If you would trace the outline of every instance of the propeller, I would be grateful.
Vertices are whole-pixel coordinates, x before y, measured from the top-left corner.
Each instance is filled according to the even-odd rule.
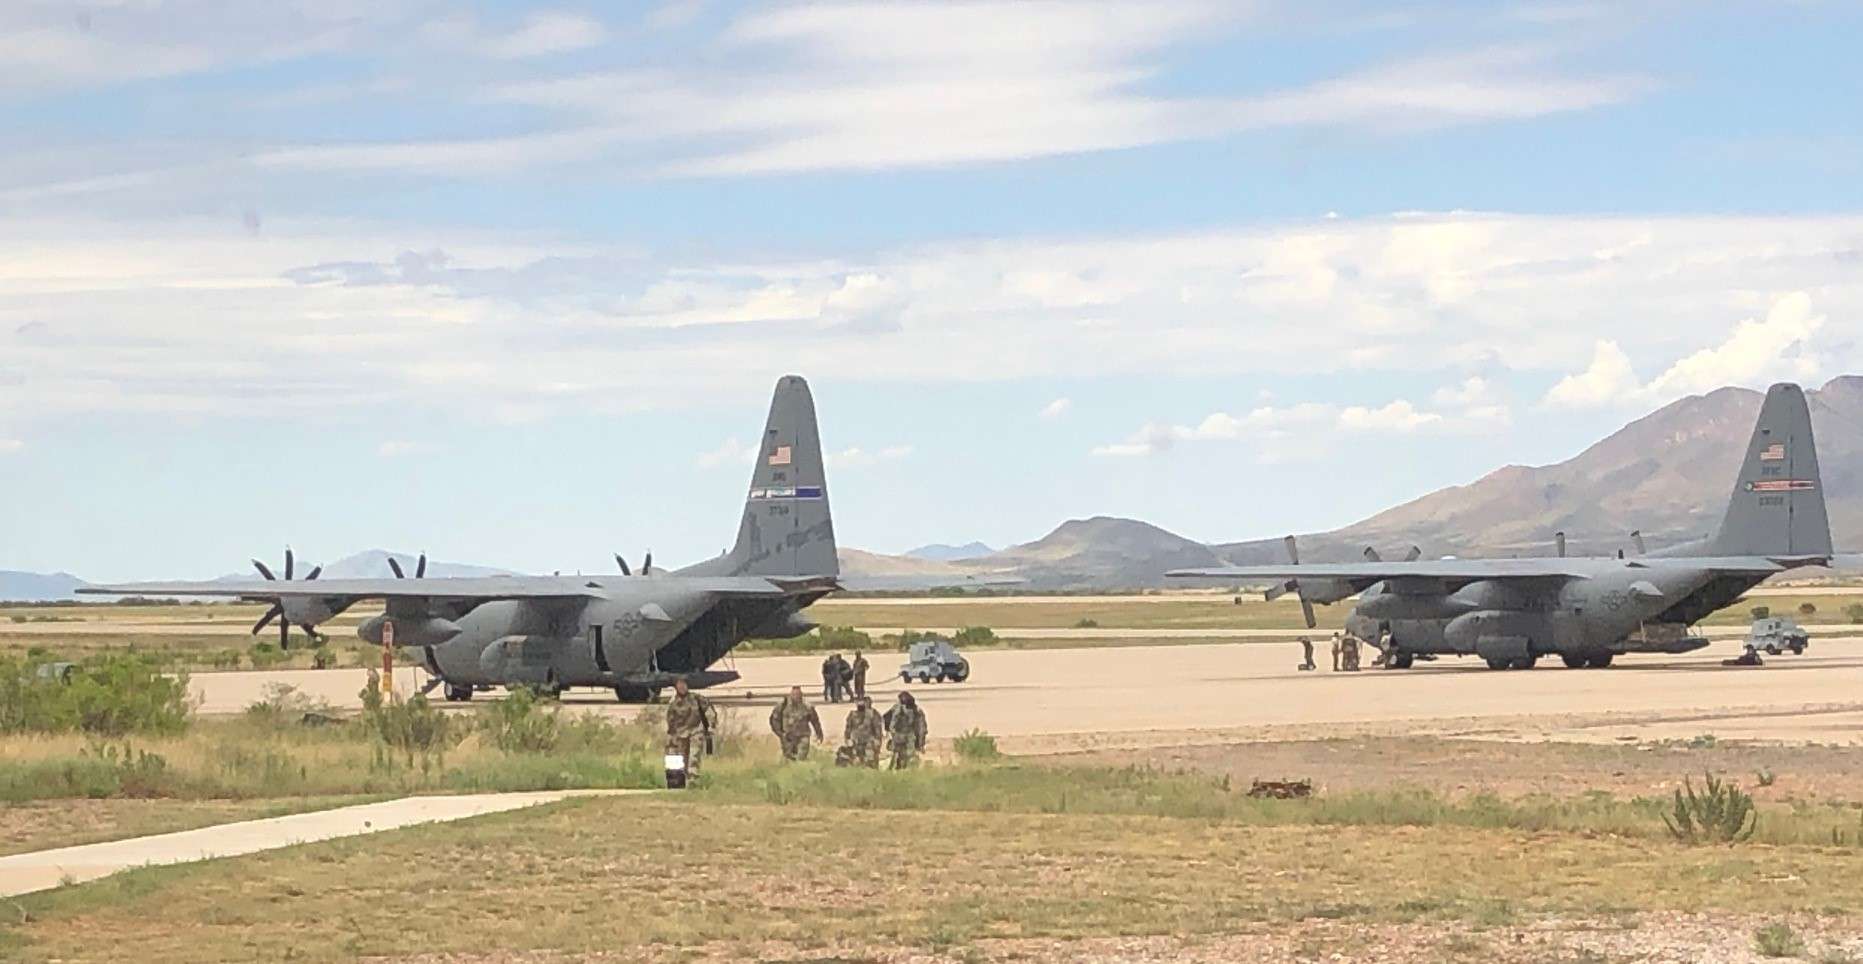
[[[250,634],[256,636],[276,619],[279,625],[280,649],[288,649],[291,621],[285,610],[284,601],[280,599],[254,624]],[[293,552],[288,546],[285,551],[284,581],[291,581],[294,575],[295,561]],[[251,560],[254,567],[266,581],[280,581],[270,568],[256,558]],[[321,575],[322,567],[316,566],[307,574],[304,581],[314,581]],[[305,622],[301,627],[308,636],[317,637],[314,625]]]
[[[398,580],[406,578],[404,571],[395,557],[390,555],[387,560],[390,568]],[[424,552],[419,555],[417,561],[415,578],[424,578],[427,565],[427,558]]]
[[[1300,601],[1306,626],[1310,629],[1317,628],[1317,621],[1311,602],[1301,593],[1298,579],[1289,579],[1285,583],[1269,589],[1264,596],[1269,602],[1292,591]],[[1291,565],[1299,566],[1297,543],[1294,536],[1290,535],[1285,538],[1284,543]],[[1375,557],[1375,551],[1367,550]]]
[[[1422,551],[1419,546],[1413,544],[1408,550],[1403,561],[1408,562],[1414,562],[1420,558]]]
[[[616,562],[624,576],[633,576],[633,572],[621,554],[617,553],[614,556]],[[650,551],[645,554],[640,571],[641,575],[651,575],[652,567],[652,555]]]
[[[1556,553],[1559,558],[1565,558],[1567,555],[1567,539],[1565,531],[1559,531],[1555,533]]]
[[[1640,530],[1634,530],[1629,534],[1635,548],[1637,555],[1642,556],[1647,552],[1644,540]]]

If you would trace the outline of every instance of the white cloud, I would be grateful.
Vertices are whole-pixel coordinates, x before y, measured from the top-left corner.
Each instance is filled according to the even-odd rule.
[[[1778,378],[1813,379],[1822,372],[1822,360],[1813,350],[1811,340],[1826,322],[1825,316],[1813,313],[1809,294],[1795,291],[1776,300],[1764,319],[1746,319],[1737,324],[1727,340],[1716,346],[1699,350],[1683,358],[1652,380],[1646,393],[1663,399],[1710,390],[1731,384],[1749,385]]]
[[[1628,356],[1614,339],[1599,339],[1591,363],[1584,371],[1564,377],[1546,394],[1545,405],[1556,408],[1579,408],[1624,405],[1643,406],[1666,403],[1684,395],[1711,391],[1731,384],[1758,388],[1773,380],[1813,381],[1825,374],[1826,362],[1813,339],[1827,326],[1827,316],[1814,313],[1809,295],[1801,290],[1776,298],[1763,319],[1750,318],[1738,322],[1722,342],[1689,353],[1644,385],[1638,378]]]
[[[1377,408],[1361,406],[1351,406],[1339,411],[1338,426],[1347,431],[1368,432],[1391,431],[1403,433],[1411,433],[1443,422],[1442,416],[1435,413],[1419,411],[1407,400],[1397,399]]]
[[[726,439],[716,448],[697,457],[696,464],[702,468],[712,468],[739,464],[748,465],[753,463],[758,451],[756,447],[743,444],[736,436]]]
[[[1376,379],[1383,373],[1479,369],[1491,399],[1462,379],[1427,400],[1443,431],[1501,416],[1507,379],[1592,366],[1549,393],[1548,404],[1600,404],[1642,389],[1629,358],[1682,358],[1714,348],[1660,383],[1677,392],[1705,370],[1747,377],[1729,365],[1753,352],[1764,358],[1755,377],[1794,375],[1839,358],[1863,336],[1863,275],[1848,269],[1863,253],[1863,217],[1741,218],[1611,218],[1446,214],[1308,222],[1176,235],[950,242],[836,256],[742,262],[656,256],[636,250],[497,234],[268,217],[260,240],[225,221],[142,225],[12,219],[0,241],[0,409],[12,423],[120,412],[176,414],[295,413],[412,405],[502,419],[682,405],[767,384],[774,366],[865,381],[959,381],[1150,376],[1213,378],[1300,371]],[[1298,406],[1268,403],[1181,425],[1193,438],[1273,429]],[[1776,307],[1755,291],[1813,292],[1816,312],[1789,298]],[[1702,320],[1760,317],[1730,334]],[[1179,440],[1168,422],[1145,450]],[[1070,279],[1063,289],[1024,283],[1035,276]],[[857,309],[883,303],[883,326]]]
[[[1072,407],[1072,399],[1065,397],[1060,397],[1051,401],[1040,410],[1039,417],[1046,420],[1058,419],[1067,413]]]
[[[600,45],[607,39],[607,31],[600,22],[583,16],[559,11],[539,11],[525,18],[523,22],[511,29],[489,29],[467,14],[431,21],[421,31],[423,38],[434,45],[493,59],[520,59],[579,50]]]
[[[1547,406],[1557,408],[1589,408],[1620,404],[1639,396],[1641,386],[1628,356],[1614,339],[1596,340],[1591,361],[1585,370],[1564,377],[1549,390],[1544,400]]]
[[[837,452],[824,453],[824,464],[829,468],[856,468],[872,466],[884,462],[895,461],[909,457],[915,451],[912,445],[893,445],[871,452],[859,447],[850,447]]]

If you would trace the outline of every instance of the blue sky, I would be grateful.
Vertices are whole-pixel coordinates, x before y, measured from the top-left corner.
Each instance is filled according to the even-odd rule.
[[[1863,367],[1862,69],[1853,54],[1863,10],[1846,3],[1134,3],[1069,0],[927,4],[518,3],[25,0],[0,8],[0,568],[67,569],[94,578],[213,575],[291,543],[313,560],[377,545],[535,571],[605,568],[614,550],[676,562],[717,552],[731,535],[747,471],[735,448],[755,435],[775,377],[799,371],[816,386],[842,543],[889,552],[932,541],[1022,542],[1075,515],[1128,514],[1210,541],[1328,528],[1506,464],[1557,461],[1657,404],[1724,384],[1811,383]]]

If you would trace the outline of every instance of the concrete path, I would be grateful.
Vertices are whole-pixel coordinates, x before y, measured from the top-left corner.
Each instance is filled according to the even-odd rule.
[[[550,791],[537,792],[415,797],[208,827],[200,829],[0,857],[0,897],[9,897],[95,879],[140,866],[173,864],[248,854],[300,844],[377,832],[425,823],[451,821],[560,801],[573,796],[639,791]]]

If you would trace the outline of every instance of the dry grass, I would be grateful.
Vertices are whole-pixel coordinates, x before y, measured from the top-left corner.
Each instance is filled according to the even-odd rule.
[[[378,797],[330,797],[244,800],[67,799],[0,805],[0,856],[195,828],[349,805]]]
[[[1263,827],[1196,819],[1066,814],[904,813],[766,805],[728,805],[687,797],[598,800],[190,867],[142,871],[21,901],[20,910],[34,919],[1,935],[23,959],[92,960],[134,945],[141,961],[308,960],[503,950],[619,954],[650,945],[700,945],[723,938],[746,948],[768,940],[820,945],[836,935],[889,944],[950,949],[984,939],[1227,934],[1266,923],[1319,919],[1350,922],[1457,921],[1492,927],[1551,914],[1606,918],[1629,912],[1682,910],[1846,914],[1863,896],[1853,854],[1806,848],[1707,849],[1584,835],[1459,829]]]

